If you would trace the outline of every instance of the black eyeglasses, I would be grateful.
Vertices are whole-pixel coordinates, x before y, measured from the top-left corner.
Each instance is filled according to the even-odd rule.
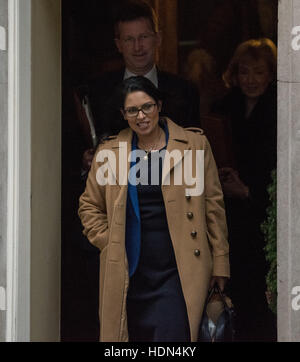
[[[141,111],[146,115],[151,114],[154,110],[154,109],[157,104],[155,103],[144,103],[140,108],[136,107],[129,107],[123,110],[128,117],[136,117],[139,113]]]
[[[136,40],[139,42],[140,42],[144,43],[148,41],[155,36],[155,33],[144,33],[146,34],[142,34],[136,38],[131,36],[127,37],[123,39],[121,39],[125,44],[127,46],[132,46],[134,45]]]

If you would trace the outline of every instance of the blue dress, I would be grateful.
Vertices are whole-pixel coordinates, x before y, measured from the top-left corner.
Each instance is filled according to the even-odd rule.
[[[148,181],[151,180],[151,167],[159,166],[159,183],[152,186],[150,181],[147,185],[137,185],[141,222],[141,247],[139,263],[135,272],[130,279],[127,302],[128,329],[130,342],[190,342],[190,332],[185,301],[183,295],[175,258],[173,247],[169,232],[161,187],[162,159],[159,160],[149,154],[148,160],[140,160],[148,164]],[[153,165],[154,161],[159,164]]]

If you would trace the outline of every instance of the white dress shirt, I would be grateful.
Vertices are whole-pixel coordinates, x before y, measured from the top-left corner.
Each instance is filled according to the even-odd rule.
[[[145,77],[151,81],[157,87],[158,87],[158,83],[157,70],[155,64],[153,67],[147,74],[143,75]],[[124,80],[128,78],[133,76],[137,76],[137,75],[131,72],[126,68],[125,71],[124,76]]]

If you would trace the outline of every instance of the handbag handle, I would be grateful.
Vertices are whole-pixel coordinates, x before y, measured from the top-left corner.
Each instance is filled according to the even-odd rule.
[[[228,307],[226,302],[225,300],[225,296],[223,292],[221,290],[218,284],[216,283],[209,291],[205,304],[204,309],[208,306],[207,305],[211,299],[214,294],[219,294],[221,298],[221,300],[225,308],[227,308]]]

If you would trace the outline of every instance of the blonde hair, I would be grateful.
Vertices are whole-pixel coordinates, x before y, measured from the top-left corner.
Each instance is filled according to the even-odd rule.
[[[239,64],[243,58],[248,57],[255,59],[264,59],[268,66],[273,80],[276,79],[277,65],[277,48],[275,44],[270,39],[266,38],[262,38],[258,39],[251,39],[244,42],[239,45],[236,50],[228,65],[227,69],[223,75],[223,79],[227,87],[230,88],[234,86],[238,86],[238,79],[237,79]]]

